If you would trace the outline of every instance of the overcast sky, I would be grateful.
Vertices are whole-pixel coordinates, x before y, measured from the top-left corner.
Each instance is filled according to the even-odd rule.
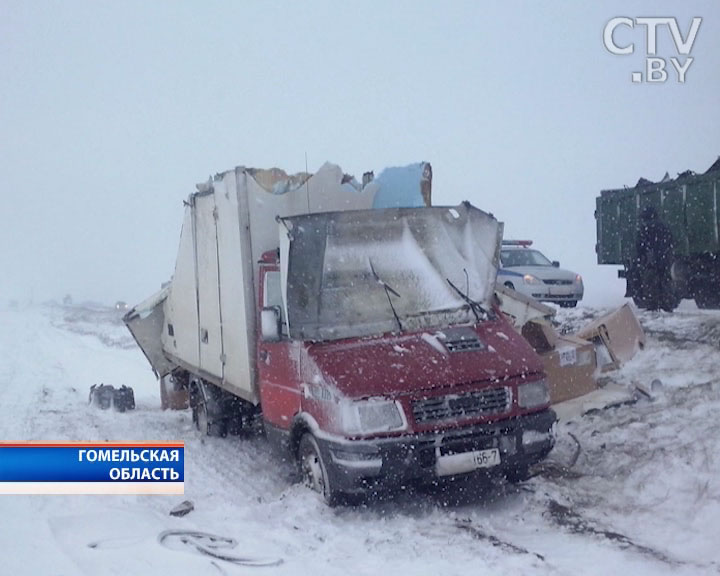
[[[0,1],[0,300],[62,298],[63,294],[110,303],[122,299],[134,304],[156,290],[173,272],[182,218],[182,200],[210,175],[239,165],[304,170],[306,152],[310,171],[329,160],[359,177],[367,170],[425,160],[433,163],[435,204],[454,204],[466,199],[505,222],[507,237],[531,238],[546,255],[585,276],[587,303],[604,305],[619,301],[625,288],[614,267],[600,267],[595,263],[595,198],[601,189],[633,185],[641,177],[656,179],[688,169],[704,172],[720,154],[720,3],[716,2],[398,2],[38,1]],[[612,17],[674,16],[685,36],[695,15],[703,19],[690,55],[694,60],[681,85],[668,59],[677,54],[667,28],[658,28],[658,55],[668,61],[669,77],[664,84],[631,83],[631,75],[646,65],[645,27],[619,27],[615,35],[617,45],[635,44],[633,56],[612,55],[603,45],[603,29]]]

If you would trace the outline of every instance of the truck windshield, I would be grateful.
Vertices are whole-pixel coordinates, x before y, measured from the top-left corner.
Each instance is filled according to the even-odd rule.
[[[527,249],[523,248],[524,249],[503,250],[501,258],[503,267],[536,266],[552,266],[552,262],[546,258],[543,254],[536,250]]]
[[[316,214],[286,219],[290,234],[287,274],[287,308],[291,338],[323,340],[373,335],[399,330],[414,331],[432,327],[475,321],[477,317],[468,304],[448,283],[448,278],[487,309],[496,277],[499,222],[472,206],[454,208],[396,209]]]

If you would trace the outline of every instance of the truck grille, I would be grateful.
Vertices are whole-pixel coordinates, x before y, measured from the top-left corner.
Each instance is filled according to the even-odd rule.
[[[551,279],[547,279],[542,281],[548,285],[570,285],[574,282],[571,280],[561,280]]]
[[[511,390],[507,387],[487,389],[462,395],[448,395],[420,400],[412,402],[413,415],[416,423],[422,424],[451,421],[504,413],[510,409],[511,399]]]

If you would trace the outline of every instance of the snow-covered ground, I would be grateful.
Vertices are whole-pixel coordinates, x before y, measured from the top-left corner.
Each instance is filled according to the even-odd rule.
[[[675,313],[643,313],[640,318],[648,334],[647,348],[621,370],[602,378],[625,386],[660,379],[663,387],[655,397],[561,422],[557,447],[538,475],[521,486],[480,487],[461,482],[442,493],[407,493],[355,507],[330,509],[298,483],[294,468],[274,456],[261,436],[201,440],[187,412],[160,411],[158,386],[147,364],[120,321],[120,313],[102,307],[35,307],[0,309],[0,440],[182,440],[186,441],[185,496],[0,496],[0,575],[59,575],[152,574],[201,575],[266,573],[295,575],[386,574],[440,575],[461,574],[720,574],[720,314],[685,306]],[[274,567],[248,567],[201,555],[191,546],[192,538],[158,536],[168,529],[207,532],[236,541],[215,540],[230,555],[283,561]],[[138,409],[128,413],[102,412],[86,405],[89,386],[96,383],[133,386]],[[559,314],[566,327],[579,326],[600,311],[581,308]],[[168,511],[186,497],[194,502],[195,510],[181,519],[169,516]]]

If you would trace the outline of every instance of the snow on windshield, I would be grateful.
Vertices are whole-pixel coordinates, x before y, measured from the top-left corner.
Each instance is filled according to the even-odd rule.
[[[293,218],[292,245],[290,252],[287,299],[290,330],[300,337],[310,339],[327,339],[376,334],[401,328],[405,330],[423,329],[429,326],[470,321],[474,316],[458,293],[448,284],[447,279],[486,307],[495,281],[498,226],[497,221],[475,208],[462,206],[456,209],[438,208],[403,209],[319,214]]]

